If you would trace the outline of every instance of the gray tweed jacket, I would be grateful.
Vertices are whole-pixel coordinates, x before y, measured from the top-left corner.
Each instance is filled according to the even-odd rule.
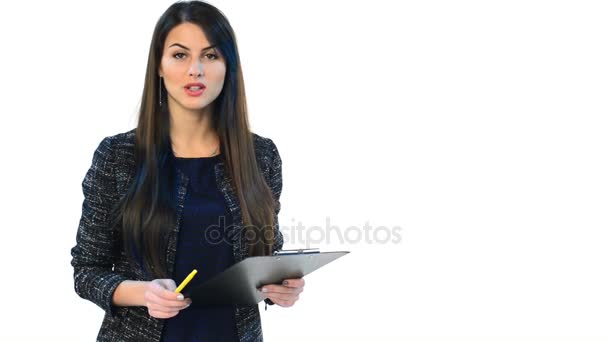
[[[92,163],[82,183],[84,198],[81,217],[76,238],[76,244],[71,250],[75,290],[80,297],[89,300],[105,310],[105,315],[96,341],[160,341],[165,320],[151,317],[144,306],[122,307],[112,305],[112,297],[115,289],[123,280],[148,280],[141,270],[128,261],[120,242],[120,234],[116,229],[109,229],[109,211],[112,206],[127,190],[135,174],[134,148],[135,130],[103,138],[93,155]],[[258,165],[275,196],[276,206],[275,220],[280,209],[279,199],[282,188],[281,158],[275,145],[272,140],[252,133]],[[216,180],[233,217],[234,223],[230,227],[239,238],[233,241],[233,253],[236,263],[247,257],[243,226],[239,203],[226,171],[224,163],[220,160],[215,169]],[[263,341],[260,313],[257,305],[251,306],[234,305],[234,309],[239,341]],[[180,225],[180,219],[187,188],[188,178],[180,172],[179,177],[177,215],[178,219],[170,235],[166,256],[170,273],[173,269],[176,251],[176,243]],[[283,237],[279,229],[277,220],[274,228],[275,236],[274,250],[282,249]],[[266,298],[265,303],[273,305],[272,301]]]

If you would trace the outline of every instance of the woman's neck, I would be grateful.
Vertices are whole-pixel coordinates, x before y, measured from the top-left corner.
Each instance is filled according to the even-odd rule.
[[[173,150],[175,155],[185,157],[193,157],[210,156],[215,154],[217,148],[219,153],[219,137],[212,125],[212,112],[207,105],[201,112],[197,112],[181,110],[170,110],[170,132]]]

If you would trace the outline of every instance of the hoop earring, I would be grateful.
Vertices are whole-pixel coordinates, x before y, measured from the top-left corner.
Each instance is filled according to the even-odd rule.
[[[163,77],[159,76],[159,90],[158,94],[159,98],[159,106],[162,106],[163,102],[162,101],[162,78]]]

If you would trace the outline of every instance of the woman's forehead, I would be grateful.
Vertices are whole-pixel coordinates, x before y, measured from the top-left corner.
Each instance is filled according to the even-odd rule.
[[[210,47],[210,44],[206,36],[202,30],[198,25],[190,23],[182,23],[173,28],[169,33],[165,41],[165,48],[175,46],[192,50],[199,50]]]

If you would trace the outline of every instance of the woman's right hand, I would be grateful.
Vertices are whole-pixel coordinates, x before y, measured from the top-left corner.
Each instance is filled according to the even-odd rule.
[[[149,282],[146,286],[144,296],[150,316],[157,318],[166,319],[177,315],[182,310],[188,307],[191,303],[191,299],[185,299],[182,294],[174,292],[177,287],[173,279],[156,279]]]

